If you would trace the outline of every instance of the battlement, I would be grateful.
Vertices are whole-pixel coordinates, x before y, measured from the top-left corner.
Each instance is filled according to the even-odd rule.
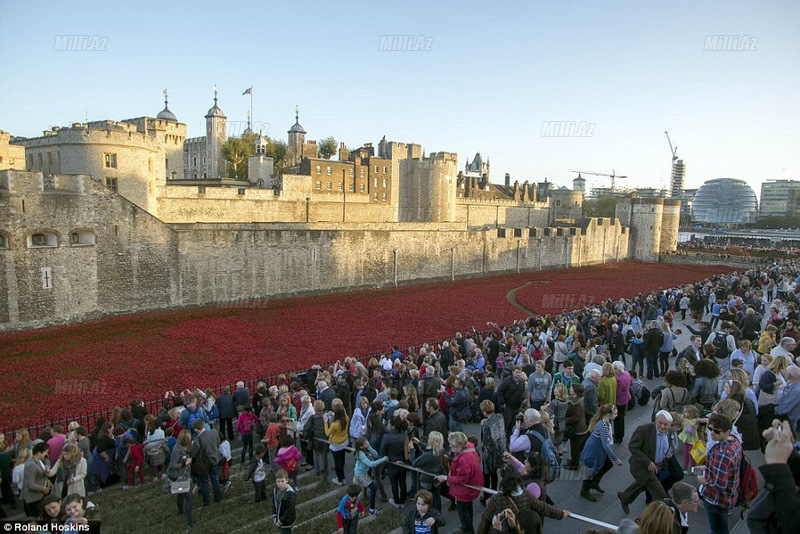
[[[34,148],[68,144],[83,144],[122,145],[129,147],[144,148],[150,150],[158,150],[159,141],[143,132],[138,132],[136,126],[126,123],[110,121],[101,121],[87,124],[78,123],[68,128],[55,127],[40,137],[21,139],[14,142],[27,148]]]
[[[48,194],[83,194],[84,190],[83,181],[89,177],[85,175],[76,175],[44,173],[39,171],[4,170],[0,172],[0,191],[13,195],[22,195],[35,193]]]
[[[457,154],[443,151],[439,151],[441,152],[437,152],[429,154],[427,159],[431,161],[445,161],[449,162],[451,161],[457,163]]]

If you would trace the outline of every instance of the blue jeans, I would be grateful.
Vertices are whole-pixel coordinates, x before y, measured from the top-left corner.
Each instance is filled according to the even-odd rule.
[[[242,447],[241,452],[241,463],[244,464],[246,454],[249,448],[249,457],[251,461],[254,455],[253,446],[253,434],[241,434]]]
[[[448,427],[450,432],[462,432],[463,430],[463,424],[455,419],[455,417],[451,416],[449,420]]]
[[[647,375],[647,380],[652,379],[654,375],[654,368],[657,358],[657,353],[645,352],[645,356]],[[658,376],[658,374],[656,371],[655,375]]]
[[[711,534],[728,534],[729,530],[729,509],[720,507],[709,503],[710,502],[704,500],[703,505],[705,509]]]
[[[203,506],[209,506],[209,478],[213,489],[214,501],[216,503],[221,502],[221,491],[219,483],[217,466],[213,465],[206,474],[197,477],[197,481],[200,487],[200,492],[202,496]]]

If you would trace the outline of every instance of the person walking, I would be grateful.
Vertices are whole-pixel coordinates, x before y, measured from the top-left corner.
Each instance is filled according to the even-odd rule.
[[[623,461],[617,457],[611,447],[613,440],[613,431],[611,422],[617,415],[616,408],[612,403],[600,407],[588,426],[592,430],[584,446],[580,459],[587,467],[588,471],[587,478],[583,481],[580,496],[593,502],[598,501],[596,497],[589,492],[593,489],[601,493],[605,493],[600,486],[601,479],[614,465],[621,466]]]

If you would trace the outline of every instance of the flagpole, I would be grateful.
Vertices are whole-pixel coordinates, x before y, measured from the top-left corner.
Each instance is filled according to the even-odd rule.
[[[251,102],[250,107],[250,112],[251,122],[253,119],[253,102],[252,87],[251,85],[250,96],[249,94]]]

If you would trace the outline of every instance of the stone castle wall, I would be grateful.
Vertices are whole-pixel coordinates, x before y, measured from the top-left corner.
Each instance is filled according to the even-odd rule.
[[[57,189],[44,191],[42,173],[3,170],[0,176],[0,232],[8,236],[8,247],[0,251],[0,329],[12,329],[75,321],[103,315],[248,299],[391,285],[400,283],[589,264],[627,259],[628,231],[615,219],[588,219],[581,228],[514,227],[469,231],[457,223],[442,224],[412,223],[363,224],[355,223],[289,223],[165,224],[88,176],[56,177]],[[30,247],[29,235],[40,231],[57,236],[56,246]],[[96,235],[94,244],[72,244],[69,236],[79,231]],[[42,269],[49,269],[52,287],[45,289]]]

